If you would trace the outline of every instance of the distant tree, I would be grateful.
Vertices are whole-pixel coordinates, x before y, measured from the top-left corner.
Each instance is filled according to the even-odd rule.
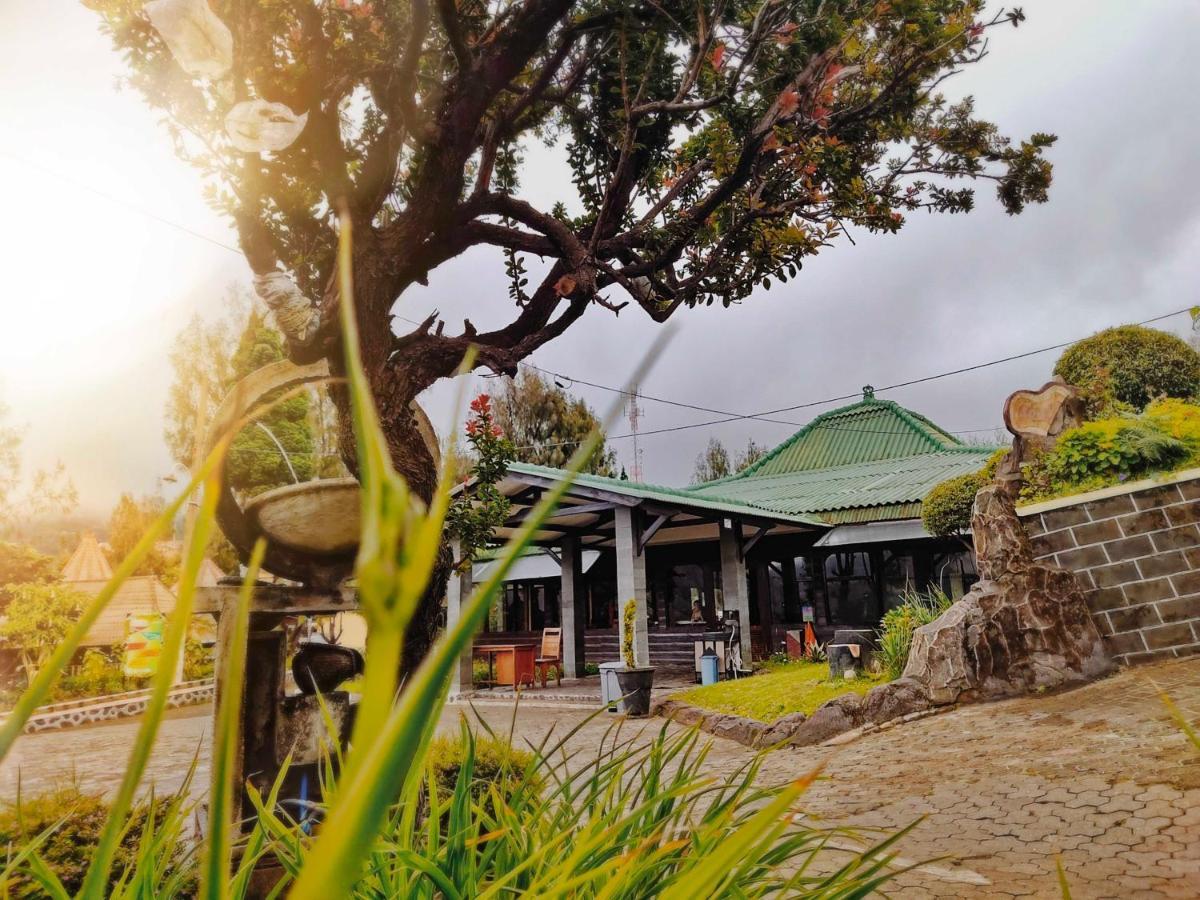
[[[0,541],[0,608],[6,607],[11,596],[7,589],[9,585],[36,583],[45,583],[56,579],[59,569],[58,561],[53,557],[42,553],[33,547],[25,544],[4,541]]]
[[[165,503],[161,497],[147,496],[137,499],[130,493],[122,493],[110,516],[108,527],[108,545],[107,556],[114,567],[120,564],[130,553],[165,507]],[[178,578],[179,568],[179,556],[154,547],[133,574],[140,575],[155,575],[167,585],[173,585]]]
[[[536,371],[525,368],[514,378],[505,378],[499,387],[490,392],[496,423],[515,447],[515,458],[522,462],[561,468],[565,466],[578,446],[594,428],[600,428],[600,423],[595,414],[583,399],[572,396]],[[612,477],[616,475],[616,454],[603,442],[585,468],[585,472]]]
[[[316,469],[315,446],[309,422],[310,398],[306,392],[284,400],[236,436],[230,446],[226,474],[233,489],[249,495],[256,494],[273,487],[311,479]],[[284,359],[283,340],[279,332],[268,326],[260,313],[253,311],[232,355],[232,374],[235,381],[271,363]]]
[[[45,583],[11,584],[7,589],[11,597],[4,616],[0,618],[0,643],[19,652],[27,679],[31,681],[54,649],[62,642],[71,626],[77,621],[88,599],[86,595],[61,584]]]
[[[36,470],[27,484],[21,484],[21,431],[16,427],[0,424],[0,535],[4,537],[27,537],[28,528],[33,521],[53,515],[70,513],[77,505],[78,496],[74,485],[61,460],[51,468]],[[10,410],[0,401],[0,423],[6,418]]]
[[[728,451],[718,438],[710,438],[705,450],[698,455],[695,461],[691,484],[698,484],[723,478],[741,471],[749,466],[766,454],[767,448],[757,444],[753,439],[749,439],[745,447],[732,460]]]
[[[282,338],[253,307],[253,301],[232,289],[225,301],[230,314],[211,323],[196,316],[178,333],[171,355],[174,376],[164,414],[166,443],[175,462],[184,468],[192,466],[198,407],[202,398],[210,416],[238,380],[258,368],[284,358]],[[292,474],[272,435],[282,443],[299,480],[346,475],[337,447],[337,412],[325,389],[318,387],[285,402],[260,419],[270,434],[255,424],[247,428],[233,442],[227,474],[234,488],[248,495],[293,482]],[[235,327],[240,318],[244,325]]]
[[[710,438],[705,448],[696,458],[692,478],[692,484],[698,484],[726,477],[732,473],[731,461],[727,450],[718,438]]]
[[[734,471],[739,472],[745,469],[766,455],[769,448],[758,444],[751,438],[743,449],[737,456],[734,462]]]
[[[205,420],[212,416],[233,381],[231,360],[237,333],[231,321],[232,316],[209,321],[196,314],[177,335],[169,356],[173,371],[173,378],[164,412],[164,438],[173,460],[182,468],[190,468],[194,460],[196,432],[201,404],[206,409]],[[240,302],[238,293],[231,291],[226,298],[227,307]]]

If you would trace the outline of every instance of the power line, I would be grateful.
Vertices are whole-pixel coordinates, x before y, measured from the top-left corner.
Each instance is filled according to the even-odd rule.
[[[637,392],[636,397],[668,405],[720,415],[721,419],[637,432],[642,436],[670,433],[739,421],[754,420],[799,427],[802,423],[768,418],[775,415],[858,398],[861,394],[857,392],[749,414],[739,414]],[[243,255],[239,248],[223,242],[85,183],[53,171],[7,151],[0,150],[0,155],[174,229],[238,255]],[[960,368],[883,386],[875,389],[876,393],[908,387],[975,371],[1068,347],[1082,338],[1078,338],[1052,345]],[[599,389],[631,396],[630,391],[581,379],[544,369],[527,362],[520,362],[522,366],[542,373]],[[1132,324],[1147,325],[1192,311],[1193,307],[1186,307]],[[953,431],[949,434],[979,433],[995,429],[983,428]],[[634,433],[608,436],[608,440],[634,438]],[[398,314],[394,317],[414,325],[424,324]],[[579,441],[540,445],[545,447],[576,445]],[[862,433],[897,434],[901,432],[863,430]],[[816,426],[837,427],[841,430],[852,430],[838,426]]]
[[[119,197],[96,188],[86,183],[50,170],[38,164],[15,155],[7,151],[0,150],[0,156],[29,167],[72,186],[77,189],[82,190],[160,223],[218,247],[242,256],[242,252],[239,248],[216,239],[125,200]]]

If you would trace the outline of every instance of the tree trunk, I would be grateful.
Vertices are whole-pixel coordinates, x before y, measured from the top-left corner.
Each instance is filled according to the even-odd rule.
[[[413,393],[410,387],[417,382],[401,360],[388,358],[364,336],[363,354],[383,433],[395,469],[405,480],[410,490],[427,505],[432,502],[438,483],[438,465],[412,411]],[[415,669],[426,656],[439,630],[442,604],[452,565],[452,555],[448,543],[443,540],[439,558],[424,596],[407,629],[404,640],[400,675],[402,680]],[[346,465],[357,475],[356,445],[348,395],[343,387],[332,391],[339,413],[339,442]],[[340,370],[341,359],[335,363]]]

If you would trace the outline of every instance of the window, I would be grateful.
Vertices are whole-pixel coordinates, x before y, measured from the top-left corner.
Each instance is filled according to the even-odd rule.
[[[826,557],[824,569],[828,603],[832,624],[865,624],[875,621],[875,584],[870,555],[865,552],[835,552]]]
[[[882,554],[883,560],[883,577],[882,581],[883,593],[883,608],[885,612],[902,604],[905,594],[917,589],[914,561],[911,555],[903,554],[895,554],[885,549]]]

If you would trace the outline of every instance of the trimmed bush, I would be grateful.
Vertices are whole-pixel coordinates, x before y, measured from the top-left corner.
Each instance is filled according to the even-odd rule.
[[[1113,401],[1141,410],[1157,397],[1190,398],[1200,394],[1200,355],[1181,339],[1168,333],[1139,326],[1122,326],[1102,331],[1067,348],[1056,363],[1054,373],[1082,389],[1094,414],[1102,414],[1111,408]]]
[[[879,658],[889,681],[901,677],[906,666],[915,630],[919,627],[935,620],[955,602],[939,588],[934,588],[926,593],[912,592],[905,594],[901,605],[886,612],[882,620],[879,642],[880,646]]]
[[[1008,451],[1000,448],[991,456],[980,470],[951,478],[936,485],[922,500],[922,524],[926,531],[937,536],[950,536],[964,533],[969,529],[975,496],[994,476],[996,468]]]
[[[980,473],[976,472],[951,478],[935,486],[923,499],[921,512],[922,524],[926,531],[937,536],[948,536],[962,533],[969,529],[975,495],[988,482]]]

